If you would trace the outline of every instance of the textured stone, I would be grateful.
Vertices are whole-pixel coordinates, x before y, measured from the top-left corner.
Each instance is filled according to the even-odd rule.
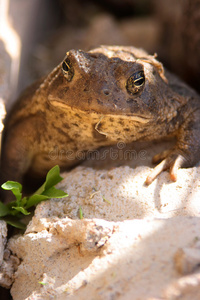
[[[143,184],[147,175],[150,171],[148,167],[142,166],[133,169],[128,166],[119,167],[107,170],[95,170],[82,165],[69,172],[62,174],[65,178],[58,186],[68,192],[69,196],[60,200],[53,199],[42,203],[37,206],[34,216],[28,226],[24,235],[11,238],[8,244],[8,248],[21,262],[15,274],[15,280],[11,292],[14,300],[23,299],[50,299],[55,296],[59,299],[111,299],[161,299],[178,299],[178,294],[187,295],[186,299],[197,299],[194,292],[199,287],[198,272],[198,255],[194,257],[196,261],[192,263],[192,268],[188,263],[193,252],[194,244],[198,252],[198,247],[200,219],[198,218],[200,206],[199,202],[200,194],[200,171],[198,167],[189,169],[180,169],[178,173],[178,181],[174,183],[170,182],[168,172],[165,172],[148,187]],[[177,253],[185,253],[186,249],[192,249],[186,259],[179,255],[179,264],[187,269],[188,278],[182,286],[183,274],[177,266]],[[81,207],[85,219],[79,219]],[[190,284],[190,276],[194,282]]]
[[[7,241],[7,226],[5,222],[4,221],[0,221],[0,285],[4,287],[10,287],[13,281],[13,276],[14,270],[11,268],[10,267],[12,264],[9,258],[11,257],[9,256],[11,255],[7,254],[11,252],[9,250],[5,250],[5,246]],[[9,262],[7,264],[7,260],[8,258]]]
[[[199,236],[200,219],[193,217],[177,217],[169,219],[156,219],[132,220],[121,222],[110,222],[96,219],[72,220],[65,218],[50,217],[39,220],[34,218],[30,227],[24,236],[9,240],[9,248],[23,261],[15,274],[15,281],[11,290],[13,299],[50,299],[54,297],[58,299],[141,299],[177,299],[178,294],[184,295],[184,291],[187,291],[188,298],[182,299],[199,299],[194,292],[200,286],[199,275],[192,274],[190,279],[182,279],[180,274],[176,271],[174,263],[174,255],[179,247],[189,247]],[[43,223],[43,228],[38,226],[38,222]],[[185,287],[180,283],[184,280]]]

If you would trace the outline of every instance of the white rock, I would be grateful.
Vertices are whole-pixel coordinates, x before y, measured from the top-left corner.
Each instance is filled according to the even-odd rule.
[[[58,299],[98,299],[141,299],[150,299],[154,297],[160,298],[167,294],[171,294],[170,289],[181,277],[175,269],[173,259],[178,247],[185,247],[191,244],[196,238],[200,238],[199,228],[200,224],[200,218],[178,217],[169,219],[145,220],[132,220],[121,222],[112,222],[96,219],[90,220],[86,219],[80,220],[61,219],[52,217],[45,220],[46,228],[38,232],[27,233],[22,237],[10,240],[9,247],[17,256],[23,260],[15,275],[16,279],[12,288],[13,299],[50,299],[54,296]]]
[[[174,183],[170,182],[168,172],[164,172],[152,185],[146,187],[143,183],[150,170],[146,167],[140,167],[133,169],[127,166],[108,170],[96,170],[84,167],[78,167],[68,173],[63,174],[65,178],[58,186],[66,190],[70,196],[60,200],[52,199],[37,206],[35,214],[24,235],[10,239],[8,249],[22,261],[15,275],[15,280],[11,292],[14,300],[31,299],[50,299],[54,297],[58,299],[126,299],[177,299],[178,295],[187,295],[188,299],[199,299],[193,292],[199,289],[200,282],[197,275],[189,274],[182,285],[182,276],[176,267],[175,256],[180,249],[192,249],[195,243],[200,239],[199,198],[200,174],[199,168],[185,169],[179,170],[178,181]],[[80,206],[83,212],[84,219],[79,220],[79,212]],[[198,256],[195,256],[195,263],[198,268]],[[185,261],[181,260],[183,266]]]

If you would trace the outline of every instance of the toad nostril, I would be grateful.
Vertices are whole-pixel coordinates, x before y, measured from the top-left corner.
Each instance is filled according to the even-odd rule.
[[[104,89],[103,92],[107,97],[110,93],[111,92],[107,89]]]

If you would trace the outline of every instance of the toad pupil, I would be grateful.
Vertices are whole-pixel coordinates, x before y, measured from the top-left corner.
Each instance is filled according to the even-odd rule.
[[[62,64],[62,68],[64,72],[68,72],[69,70],[69,66],[65,60]]]
[[[144,76],[144,72],[142,71],[138,71],[140,72],[136,72],[133,76],[134,85],[139,86],[143,85],[145,79]]]

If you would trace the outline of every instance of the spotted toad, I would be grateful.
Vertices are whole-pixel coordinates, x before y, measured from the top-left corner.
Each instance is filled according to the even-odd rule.
[[[161,63],[154,56],[148,55],[145,51],[133,47],[103,46],[90,51],[72,50],[68,51],[63,61],[47,76],[36,82],[26,90],[15,104],[6,120],[2,146],[1,167],[1,182],[8,180],[15,180],[21,182],[28,171],[37,176],[44,176],[50,168],[57,164],[64,170],[77,164],[77,153],[97,149],[102,146],[113,145],[120,141],[127,143],[138,140],[154,140],[169,136],[176,136],[177,142],[173,149],[169,149],[154,157],[154,163],[161,161],[147,177],[146,183],[150,184],[163,170],[169,169],[171,179],[176,181],[178,168],[194,166],[200,159],[200,98],[196,92],[164,69]],[[58,154],[69,152],[71,156],[59,155],[52,160],[51,154],[56,148]]]

